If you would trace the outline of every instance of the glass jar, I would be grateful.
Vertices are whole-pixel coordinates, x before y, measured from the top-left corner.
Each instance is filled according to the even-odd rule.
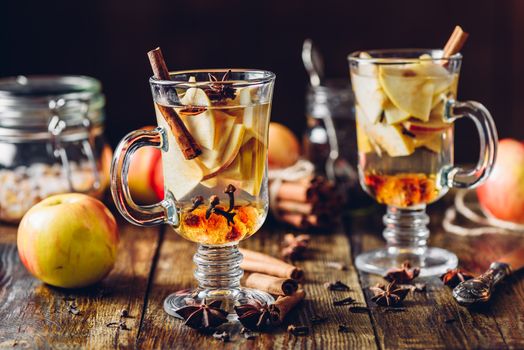
[[[30,77],[20,76],[0,79],[0,220],[8,222],[18,222],[30,207],[48,196],[59,193],[72,192],[85,193],[100,197],[108,183],[108,175],[111,155],[110,148],[105,146],[103,131],[105,98],[101,91],[101,83],[93,78],[82,76],[36,76]]]
[[[339,193],[343,194],[345,209],[354,210],[369,207],[372,203],[359,186],[358,175],[356,171],[358,159],[354,107],[354,97],[349,83],[345,80],[327,80],[323,86],[309,87],[306,98],[307,129],[303,139],[305,157],[315,165],[316,172],[327,177],[336,183]]]

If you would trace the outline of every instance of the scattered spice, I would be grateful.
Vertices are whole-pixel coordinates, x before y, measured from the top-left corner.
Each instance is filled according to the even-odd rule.
[[[80,310],[78,310],[77,304],[73,302],[73,303],[67,305],[67,311],[72,314],[74,315],[78,315],[80,314]]]
[[[283,248],[281,252],[282,258],[285,260],[301,260],[308,247],[310,240],[310,235],[306,234],[300,234],[296,236],[291,233],[287,233],[289,234],[284,235],[283,244]]]
[[[350,329],[348,325],[344,323],[342,324],[340,324],[338,328],[338,332],[341,333],[349,333],[350,331]]]
[[[287,327],[287,331],[295,336],[304,336],[309,334],[309,327],[305,326],[300,326],[290,325]]]
[[[110,322],[106,324],[106,327],[111,328],[118,328],[122,330],[130,330],[130,328],[126,325],[125,321],[120,321],[118,322]]]
[[[338,280],[337,281],[333,283],[329,282],[327,282],[323,285],[329,290],[334,291],[348,291],[350,290],[349,286]]]
[[[215,102],[220,101],[227,99],[234,99],[236,94],[235,88],[233,88],[231,83],[223,83],[229,80],[231,74],[231,70],[228,70],[222,77],[220,80],[212,74],[208,74],[210,82],[212,82],[209,87],[204,89],[210,100]]]
[[[410,282],[420,274],[420,268],[416,267],[412,268],[410,262],[406,261],[398,268],[392,268],[387,271],[384,277],[389,282],[395,281],[401,284]]]
[[[347,270],[347,266],[344,264],[339,262],[335,262],[331,261],[333,262],[326,262],[326,266],[334,269],[343,271]]]
[[[218,339],[216,340],[220,340],[223,342],[229,342],[231,338],[229,333],[225,331],[221,331],[223,332],[217,332],[213,333],[213,338]]]
[[[388,307],[384,308],[384,311],[387,312],[401,312],[406,311],[406,308],[404,307]]]
[[[445,274],[444,274],[440,277],[444,284],[449,287],[453,288],[455,287],[460,283],[473,278],[474,276],[470,273],[466,271],[459,268],[455,269],[448,270]]]
[[[397,286],[395,282],[391,282],[386,286],[379,284],[375,286],[370,288],[374,295],[371,299],[374,302],[378,305],[383,306],[395,306],[401,304],[407,295],[410,289],[406,288]]]
[[[335,306],[350,305],[356,302],[356,300],[355,299],[351,297],[349,297],[339,300],[333,301],[333,305]]]
[[[412,291],[417,292],[425,292],[427,288],[427,285],[424,283],[416,283],[412,286],[411,287]]]
[[[369,308],[361,306],[351,306],[350,308],[349,306],[349,311],[353,313],[369,313]]]
[[[235,307],[235,312],[237,313],[239,321],[244,327],[250,330],[266,331],[271,329],[274,324],[279,321],[278,315],[271,311],[267,305],[260,302],[257,300],[253,299],[248,301],[248,303]]]
[[[244,337],[245,339],[250,340],[254,340],[258,335],[258,333],[256,332],[254,332],[248,329],[243,327],[240,332]]]
[[[328,317],[323,317],[315,314],[310,320],[311,324],[313,325],[317,325],[323,323],[328,320]]]
[[[189,212],[192,212],[205,202],[203,196],[196,196],[191,199],[192,203],[192,207],[190,208]]]
[[[203,330],[207,330],[215,328],[224,323],[228,322],[227,319],[228,312],[224,310],[220,309],[221,304],[221,300],[216,300],[206,305],[206,300],[204,300],[199,304],[188,305],[177,310],[175,312],[185,320],[184,324],[194,329]]]
[[[234,206],[234,193],[236,190],[235,186],[234,186],[231,184],[229,184],[224,191],[229,197],[229,207],[227,211],[227,212],[231,212],[233,210]]]

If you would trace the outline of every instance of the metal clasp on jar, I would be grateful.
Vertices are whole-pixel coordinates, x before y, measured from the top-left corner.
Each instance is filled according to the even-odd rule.
[[[70,190],[74,192],[87,193],[98,191],[101,186],[100,175],[98,170],[96,158],[94,152],[94,142],[95,136],[93,132],[92,123],[88,117],[89,113],[89,101],[79,99],[74,101],[81,103],[82,109],[82,125],[86,130],[88,135],[86,139],[81,141],[83,150],[87,158],[88,162],[93,174],[93,184],[88,188],[83,190],[75,188],[73,180],[73,172],[66,150],[62,144],[61,136],[67,127],[67,123],[60,117],[60,110],[71,100],[60,99],[55,100],[50,100],[48,105],[52,114],[48,124],[48,131],[50,134],[51,144],[53,148],[53,155],[61,161],[62,167],[65,172]]]

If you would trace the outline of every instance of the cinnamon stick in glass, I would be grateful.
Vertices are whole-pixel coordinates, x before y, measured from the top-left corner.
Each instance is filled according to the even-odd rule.
[[[174,109],[155,103],[162,116],[163,116],[169,126],[182,153],[187,160],[193,159],[199,156],[202,152],[201,148],[190,133],[187,128]],[[155,78],[161,80],[170,80],[170,76],[162,54],[161,50],[158,46],[156,49],[152,50],[147,53]]]
[[[273,257],[265,254],[246,249],[239,249],[244,258],[240,265],[243,270],[250,272],[256,272],[278,277],[289,278],[299,281],[303,278],[303,270],[295,266]]]
[[[469,35],[468,33],[464,32],[460,26],[456,26],[452,34],[444,47],[443,52],[443,58],[448,58],[453,55],[457,53],[461,50],[467,39]]]
[[[287,296],[279,296],[275,302],[269,306],[271,313],[275,319],[276,323],[281,324],[288,312],[294,308],[298,303],[304,299],[305,293],[303,289],[298,289],[294,294]],[[278,317],[278,322],[276,319]]]
[[[277,277],[259,273],[251,273],[245,281],[245,285],[250,288],[264,291],[274,295],[290,295],[294,293],[298,288],[298,284],[295,280],[288,278]]]

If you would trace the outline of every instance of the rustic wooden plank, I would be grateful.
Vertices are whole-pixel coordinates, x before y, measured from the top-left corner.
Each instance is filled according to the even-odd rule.
[[[309,324],[310,316],[317,314],[330,317],[326,323],[311,327],[311,335],[303,337],[294,337],[281,329],[269,334],[262,334],[254,340],[248,340],[236,334],[230,343],[226,344],[184,326],[181,321],[168,316],[163,310],[163,300],[169,294],[177,290],[191,287],[196,284],[192,275],[193,269],[192,256],[196,249],[196,244],[184,240],[169,229],[166,233],[160,251],[158,263],[155,272],[142,327],[137,344],[141,348],[187,348],[190,343],[192,348],[265,349],[314,348],[336,349],[348,348],[373,349],[377,347],[369,314],[351,314],[345,306],[336,307],[331,304],[334,299],[351,296],[359,302],[364,304],[364,297],[361,291],[356,271],[352,267],[348,240],[344,233],[314,235],[311,245],[312,253],[310,258],[298,264],[306,270],[307,280],[304,286],[307,294],[306,301],[288,316],[288,323],[301,324]],[[267,225],[261,231],[241,244],[244,247],[278,256],[281,239],[283,232]],[[330,292],[323,286],[324,282],[340,280],[353,287],[351,292]],[[339,271],[326,266],[325,261],[339,261],[349,266],[349,271]],[[351,333],[338,333],[339,323],[347,323],[351,329]]]
[[[128,224],[120,224],[121,238],[116,265],[110,274],[98,285],[82,290],[65,290],[48,286],[30,276],[19,260],[16,247],[16,227],[0,226],[0,314],[0,348],[15,346],[31,348],[133,348],[137,337],[150,270],[159,237],[158,228],[150,229],[138,228]],[[131,318],[124,319],[129,330],[106,327],[107,322],[119,321],[120,312],[124,309],[128,310]],[[72,298],[80,311],[80,315],[73,315],[67,311],[67,304],[73,302],[63,299]]]
[[[414,293],[405,300],[406,310],[402,312],[383,312],[381,308],[372,306],[372,315],[379,343],[383,349],[394,349],[417,348],[421,349],[448,348],[503,349],[509,346],[523,347],[521,331],[524,308],[522,304],[522,284],[517,282],[508,287],[507,295],[484,307],[471,310],[460,306],[454,301],[450,289],[444,286],[437,277],[423,279],[428,285],[427,293]],[[511,244],[500,236],[467,238],[445,233],[441,226],[443,207],[430,207],[431,221],[431,245],[448,248],[459,256],[461,266],[478,273],[482,271]],[[381,213],[376,215],[355,220],[351,226],[351,239],[353,254],[383,246]],[[380,277],[360,272],[360,280],[365,288],[384,280]],[[518,319],[516,329],[512,331],[509,320]],[[366,289],[365,294],[370,304],[371,293]]]

